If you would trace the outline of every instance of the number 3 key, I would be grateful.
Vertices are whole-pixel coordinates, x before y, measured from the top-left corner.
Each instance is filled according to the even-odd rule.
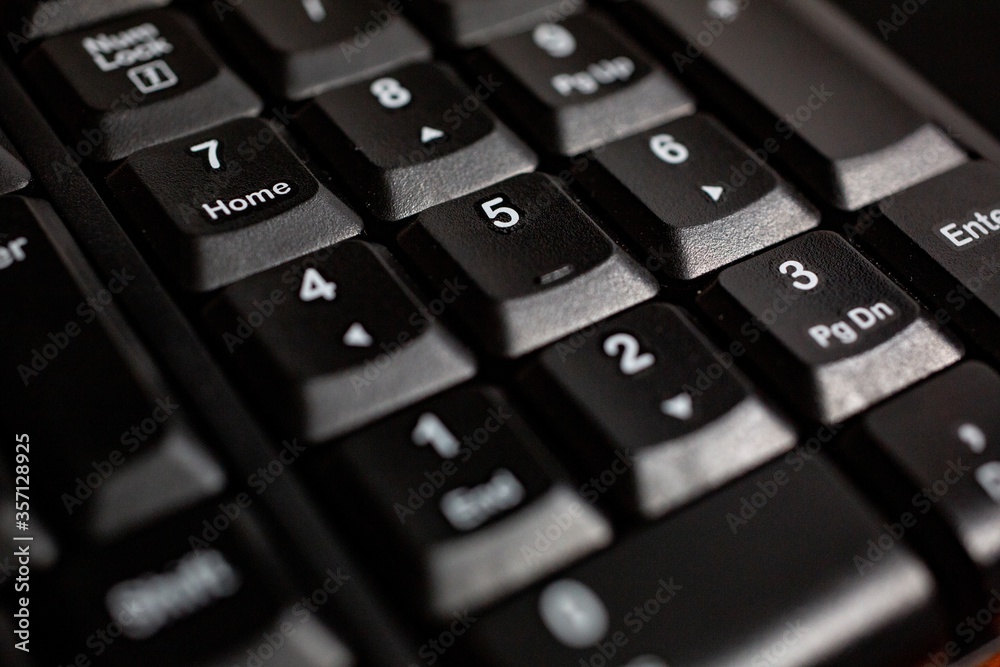
[[[806,413],[826,423],[838,423],[962,358],[962,349],[926,315],[914,301],[840,237],[831,232],[813,232],[723,271],[716,282],[700,298],[700,303],[728,333],[745,345],[752,360],[773,378]]]

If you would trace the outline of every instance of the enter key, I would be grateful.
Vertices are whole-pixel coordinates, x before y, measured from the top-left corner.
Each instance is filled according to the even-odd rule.
[[[873,217],[862,218],[860,237],[900,275],[913,277],[912,287],[934,304],[936,321],[943,324],[953,322],[995,357],[1000,358],[1000,168],[985,162],[971,163],[880,202]]]

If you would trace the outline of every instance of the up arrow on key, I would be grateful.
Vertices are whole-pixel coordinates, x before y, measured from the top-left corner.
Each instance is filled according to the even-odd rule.
[[[445,133],[435,128],[424,126],[421,131],[421,141],[425,144],[446,137]]]

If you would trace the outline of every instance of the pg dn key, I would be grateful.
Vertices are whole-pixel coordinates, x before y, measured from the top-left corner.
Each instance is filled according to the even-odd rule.
[[[844,240],[832,232],[814,232],[801,237],[723,271],[716,282],[699,298],[701,305],[715,317],[722,328],[745,345],[750,357],[810,416],[828,424],[841,421],[960,359],[963,349],[922,312],[919,306]]]

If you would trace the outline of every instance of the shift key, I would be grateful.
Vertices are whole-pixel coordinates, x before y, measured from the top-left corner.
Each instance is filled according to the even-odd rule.
[[[874,220],[860,235],[886,263],[901,275],[920,276],[912,286],[936,306],[935,318],[942,323],[954,322],[994,356],[1000,359],[1000,167],[976,161],[880,202],[878,212],[888,220]]]

